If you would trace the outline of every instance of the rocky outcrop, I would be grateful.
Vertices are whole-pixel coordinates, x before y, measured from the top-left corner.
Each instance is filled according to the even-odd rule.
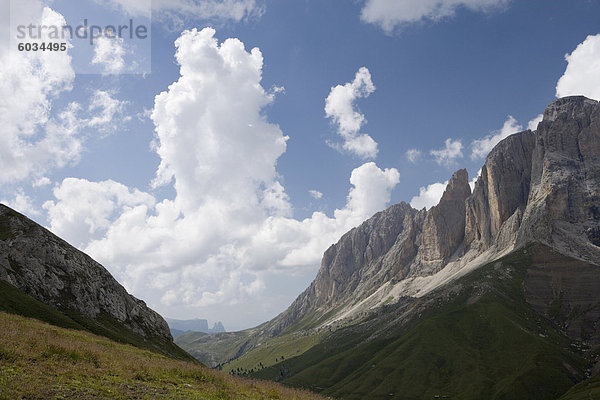
[[[480,249],[488,248],[493,244],[497,237],[503,224],[519,210],[523,211],[526,206],[530,189],[532,153],[535,145],[535,136],[530,130],[508,137],[497,145],[489,154],[484,165],[481,170],[481,174],[475,184],[472,196],[466,200],[465,246],[476,246]]]
[[[92,320],[104,320],[108,316],[144,338],[162,338],[169,342],[173,341],[167,324],[161,316],[146,306],[144,302],[130,295],[111,275],[103,266],[42,227],[6,206],[0,204],[0,278],[40,301],[66,313],[78,313]]]
[[[344,312],[344,308],[368,298],[375,293],[385,284],[395,283],[412,276],[429,275],[438,271],[458,252],[462,251],[465,225],[465,201],[471,193],[467,171],[463,169],[458,171],[452,176],[438,205],[428,210],[417,211],[404,202],[393,206],[377,214],[346,234],[324,253],[321,268],[312,284],[295,301],[288,310],[269,323],[266,329],[272,330],[272,334],[277,334],[312,311],[319,310],[318,315],[325,315],[332,311]]]
[[[364,274],[364,267],[372,263],[389,251],[405,228],[404,223],[409,222],[407,216],[414,214],[414,210],[406,203],[400,203],[382,212],[378,213],[360,226],[353,229],[342,237],[338,243],[330,247],[323,256],[321,269],[315,281],[314,290],[315,298],[314,304],[318,306],[327,303],[335,303],[348,293],[354,291],[361,281],[369,276]]]
[[[438,205],[434,207],[427,213],[422,227],[421,240],[418,253],[420,264],[415,271],[420,274],[428,275],[439,271],[447,261],[463,244],[465,228],[465,201],[471,194],[467,171],[463,169],[458,171],[452,176]]]
[[[219,322],[214,323],[212,328],[208,332],[214,334],[218,333],[222,333],[226,332],[225,328],[221,322],[222,321],[217,321]]]
[[[536,143],[532,158],[531,188],[528,198],[528,206],[524,213],[518,240],[522,242],[534,238],[567,254],[596,263],[600,260],[600,252],[594,238],[600,223],[600,107],[596,101],[581,97],[570,97],[554,101],[547,109],[535,135]]]
[[[377,214],[345,235],[325,252],[319,272],[310,287],[282,314],[266,325],[266,330],[276,334],[302,320],[302,326],[323,326],[354,318],[404,296],[421,296],[508,252],[532,242],[538,242],[555,249],[562,254],[595,264],[600,263],[600,139],[600,106],[598,102],[581,97],[571,97],[553,101],[545,111],[543,120],[535,133],[529,130],[512,135],[502,141],[490,153],[471,194],[466,170],[457,171],[452,177],[439,204],[429,210],[415,210],[403,202]]]
[[[274,336],[315,309],[330,309],[344,302],[349,294],[364,290],[363,283],[368,282],[381,282],[386,279],[390,279],[392,274],[398,273],[416,255],[414,220],[419,218],[419,213],[407,204],[403,202],[376,214],[364,223],[348,232],[325,252],[316,278],[306,290],[296,299],[289,309],[270,322],[264,330],[269,331]],[[394,255],[394,262],[384,265],[392,269],[382,279],[378,274],[384,266],[381,259],[390,253]]]

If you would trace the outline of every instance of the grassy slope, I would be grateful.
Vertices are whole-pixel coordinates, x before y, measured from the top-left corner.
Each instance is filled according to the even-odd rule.
[[[258,370],[276,364],[282,358],[287,359],[298,356],[314,346],[319,342],[321,335],[297,335],[289,334],[287,335],[279,336],[266,341],[258,347],[238,358],[222,366],[223,371],[230,372],[239,370],[243,371]]]
[[[244,345],[251,335],[249,331],[241,331],[239,332],[230,332],[211,335],[199,332],[189,332],[182,335],[175,339],[175,343],[198,360],[207,365],[213,367],[226,362],[236,357],[239,351]]]
[[[581,400],[600,399],[600,374],[596,374],[596,375],[586,381],[582,382],[575,386],[562,396],[559,400]]]
[[[0,312],[0,399],[191,399],[321,399],[317,395],[288,388],[269,382],[251,381],[229,376],[207,368],[197,363],[176,360],[128,345],[120,344],[105,338],[82,331],[70,330],[50,325],[37,320]]]
[[[411,324],[387,333],[385,338],[373,336],[381,326],[376,316],[368,328],[353,327],[339,331],[303,354],[255,373],[256,377],[279,380],[291,385],[304,387],[349,399],[420,399],[446,395],[454,399],[556,399],[583,378],[587,362],[571,345],[571,341],[554,328],[549,321],[535,313],[525,301],[522,288],[523,275],[530,261],[526,252],[520,252],[505,259],[503,264],[488,265],[461,279],[458,284],[462,289],[434,307],[422,310],[423,315]]]
[[[273,365],[276,359],[293,357],[301,354],[319,342],[328,332],[314,330],[339,310],[334,308],[324,315],[314,310],[289,326],[277,336],[272,336],[267,323],[244,331],[222,333],[209,335],[198,332],[189,332],[175,339],[176,344],[203,363],[212,367],[222,366],[224,371],[237,370],[247,370],[260,368],[260,362],[263,367]]]
[[[190,355],[166,339],[161,337],[145,338],[133,332],[109,315],[103,314],[99,315],[97,319],[90,319],[78,313],[72,312],[63,313],[37,300],[9,284],[0,280],[0,311],[3,311],[37,319],[64,328],[87,330],[93,333],[104,336],[118,342],[131,344],[141,348],[148,349],[180,360],[191,360]]]

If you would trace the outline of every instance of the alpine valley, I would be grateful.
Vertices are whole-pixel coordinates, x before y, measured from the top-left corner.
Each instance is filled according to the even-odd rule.
[[[285,387],[272,382],[249,381],[212,370],[198,362],[174,343],[166,321],[142,301],[130,295],[103,266],[42,227],[10,208],[0,204],[0,400],[25,399],[170,399],[321,399],[318,395]]]
[[[174,340],[164,319],[130,294],[100,264],[16,211],[0,206],[0,399],[95,398],[234,399],[317,399],[324,395],[344,399],[600,399],[600,188],[600,103],[583,97],[568,97],[551,102],[535,132],[529,130],[507,137],[490,152],[472,190],[466,170],[454,172],[438,205],[418,211],[405,203],[393,205],[345,234],[324,253],[318,274],[310,286],[281,315],[253,329],[225,333],[219,323],[212,334],[189,331]],[[257,378],[253,382],[233,375]],[[208,369],[193,358],[221,372]]]
[[[458,170],[452,176],[438,205],[428,210],[417,210],[405,203],[393,205],[347,233],[324,253],[318,274],[310,286],[278,317],[251,330],[211,335],[190,332],[177,338],[176,343],[202,362],[229,373],[267,379],[345,399],[600,399],[600,366],[596,363],[600,348],[600,103],[581,96],[558,99],[548,106],[536,131],[527,130],[505,138],[490,152],[472,191],[466,170]]]

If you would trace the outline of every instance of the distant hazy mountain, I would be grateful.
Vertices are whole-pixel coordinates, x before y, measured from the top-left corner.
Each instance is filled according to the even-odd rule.
[[[178,337],[187,332],[196,332],[209,333],[211,334],[225,332],[225,328],[220,321],[213,324],[213,328],[209,328],[207,319],[198,319],[182,320],[167,318],[165,319],[169,326],[172,334],[174,338]]]
[[[600,103],[580,96],[556,100],[548,106],[536,131],[527,130],[505,138],[490,152],[472,191],[465,169],[454,173],[438,205],[428,210],[416,210],[402,202],[379,213],[350,231],[324,253],[320,269],[314,281],[285,312],[261,326],[240,332],[183,340],[181,345],[200,359],[208,360],[227,371],[281,381],[346,399],[429,398],[478,399],[557,399],[579,381],[590,385],[586,396],[600,395],[600,378],[586,379],[600,370],[594,365],[600,344]]]

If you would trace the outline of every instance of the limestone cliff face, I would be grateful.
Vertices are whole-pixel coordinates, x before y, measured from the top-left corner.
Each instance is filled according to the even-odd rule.
[[[471,193],[467,171],[463,169],[456,172],[450,180],[439,204],[429,210],[416,210],[406,203],[397,204],[379,213],[347,233],[324,253],[320,269],[315,279],[308,289],[300,295],[288,310],[269,323],[267,328],[276,334],[314,310],[320,309],[319,314],[340,310],[342,306],[361,301],[373,294],[383,285],[400,281],[410,276],[429,275],[438,271],[458,252],[462,251],[465,225],[465,201]]]
[[[94,320],[106,313],[143,338],[158,337],[173,341],[167,324],[161,316],[147,307],[144,302],[130,295],[111,275],[106,269],[88,256],[22,215],[3,205],[0,205],[0,278],[35,298],[63,312],[74,311]]]
[[[532,237],[565,253],[597,264],[600,259],[600,252],[595,237],[600,225],[600,107],[596,101],[579,96],[556,100],[546,110],[536,133],[536,144],[532,157],[531,189],[528,198],[528,206],[524,214],[519,235],[520,243]]]
[[[468,181],[467,170],[463,169],[458,171],[452,176],[438,205],[430,209],[426,214],[422,228],[418,257],[421,264],[412,270],[418,273],[428,275],[438,271],[463,244],[466,220],[465,213],[465,200],[472,194]]]
[[[297,298],[290,308],[265,326],[274,335],[304,318],[313,326],[322,326],[353,318],[403,296],[420,296],[485,263],[528,243],[539,242],[549,246],[561,253],[598,265],[600,261],[600,137],[600,106],[598,102],[581,97],[558,99],[549,105],[537,130],[518,133],[503,140],[490,153],[471,194],[466,170],[457,171],[452,177],[439,204],[429,210],[415,210],[403,202],[379,213],[345,235],[325,252],[318,275],[308,289]]]
[[[367,281],[382,281],[377,276],[383,266],[382,259],[386,254],[393,252],[392,248],[399,242],[403,244],[400,250],[395,252],[396,262],[384,265],[394,270],[400,268],[416,254],[416,247],[410,244],[414,242],[413,221],[418,212],[405,203],[400,203],[376,214],[364,223],[348,232],[335,244],[330,247],[324,254],[320,269],[314,281],[295,301],[288,310],[269,323],[266,329],[276,334],[303,317],[313,309],[330,309],[345,301],[349,295],[362,289],[362,284]],[[386,276],[388,280],[394,272],[390,272]]]
[[[466,206],[465,246],[477,246],[481,248],[489,248],[496,239],[502,226],[510,217],[523,211],[526,206],[530,188],[532,162],[532,154],[535,144],[535,135],[530,130],[506,138],[490,152],[481,171],[481,175],[476,182],[473,194],[467,199]]]

